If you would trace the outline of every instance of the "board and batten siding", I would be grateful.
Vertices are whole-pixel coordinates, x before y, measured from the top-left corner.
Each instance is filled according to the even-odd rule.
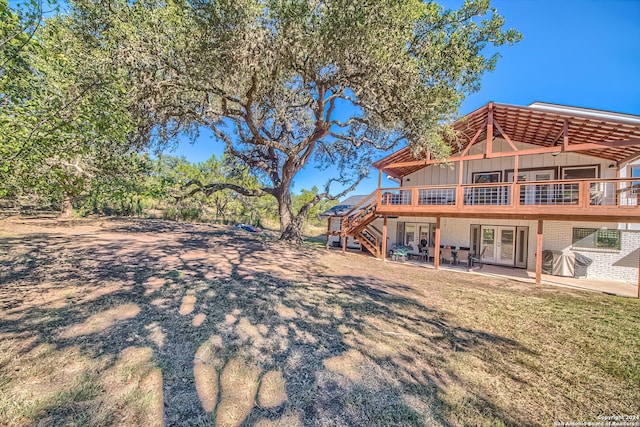
[[[539,155],[528,155],[519,157],[519,170],[532,169],[560,168],[564,166],[578,166],[599,165],[601,178],[616,178],[616,169],[609,168],[611,161],[575,153],[559,153],[556,157],[550,153]],[[458,183],[458,175],[459,161],[451,164],[430,165],[406,176],[404,180],[404,186],[441,185],[454,185]],[[498,158],[477,160],[464,162],[463,183],[473,183],[473,173],[480,172],[502,172],[502,181],[506,181],[505,171],[513,169],[514,161],[513,157]],[[512,150],[505,140],[498,138],[493,143],[493,152],[505,152]],[[476,144],[472,147],[469,154],[480,154],[484,152],[486,142]],[[533,144],[514,143],[520,149],[537,148]],[[557,175],[554,179],[561,179]]]

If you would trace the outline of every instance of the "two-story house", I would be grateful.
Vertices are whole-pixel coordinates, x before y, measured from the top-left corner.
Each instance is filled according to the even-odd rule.
[[[577,252],[591,259],[587,276],[637,282],[640,247],[640,116],[542,103],[535,103],[525,107],[491,102],[452,124],[460,137],[448,159],[414,158],[406,147],[374,163],[380,174],[379,184],[384,174],[397,181],[400,187],[378,189],[347,212],[329,219],[327,235],[354,237],[376,257],[386,258],[391,248],[402,245],[416,255],[423,255],[437,267],[442,263],[460,261],[451,258],[451,251],[478,259],[483,263],[535,270],[538,283],[541,277],[544,250],[568,253]]]

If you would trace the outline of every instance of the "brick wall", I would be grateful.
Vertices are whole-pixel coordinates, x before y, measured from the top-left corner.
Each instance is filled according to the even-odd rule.
[[[545,222],[543,248],[551,250],[572,250],[593,259],[593,263],[588,269],[588,277],[625,281],[637,284],[638,278],[638,258],[640,251],[640,231],[636,230],[631,231],[621,230],[621,250],[604,249],[572,248],[572,241],[573,227],[601,228],[603,224],[580,223],[576,224],[565,222],[550,222]],[[617,228],[617,224],[609,224],[609,228]]]

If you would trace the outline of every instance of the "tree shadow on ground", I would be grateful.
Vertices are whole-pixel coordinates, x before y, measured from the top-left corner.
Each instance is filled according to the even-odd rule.
[[[500,421],[507,425],[529,425],[492,399],[491,389],[483,389],[461,377],[452,362],[462,353],[471,354],[478,365],[495,363],[491,352],[529,354],[529,350],[513,340],[459,325],[449,314],[407,296],[412,290],[405,285],[356,274],[334,274],[323,264],[322,253],[314,249],[287,246],[225,227],[175,226],[139,221],[132,223],[116,221],[90,233],[60,234],[43,232],[18,238],[0,238],[1,337],[14,343],[12,356],[0,361],[0,389],[8,395],[26,379],[9,371],[21,360],[33,360],[45,345],[52,364],[61,353],[76,352],[87,360],[79,373],[96,377],[86,391],[78,374],[69,381],[82,392],[55,399],[32,414],[32,421],[45,420],[61,425],[79,414],[108,422],[126,416],[134,420],[155,411],[169,425],[214,423],[221,425],[449,425],[451,411],[473,413],[490,423]],[[135,409],[118,395],[128,390],[157,395]],[[493,366],[517,378],[519,374],[508,366]],[[456,393],[465,395],[461,408]]]

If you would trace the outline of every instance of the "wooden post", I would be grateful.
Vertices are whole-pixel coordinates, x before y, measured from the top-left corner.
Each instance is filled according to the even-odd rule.
[[[563,129],[563,151],[567,151],[569,146],[568,127],[568,121],[566,120],[564,120]]]
[[[487,128],[486,151],[486,156],[490,156],[492,152],[493,132],[493,104],[494,103],[490,102],[488,108],[489,109],[488,114]]]
[[[538,220],[537,236],[536,257],[536,284],[541,284],[542,264],[542,258],[543,236],[543,220]]]
[[[383,222],[382,239],[382,244],[381,248],[382,252],[382,260],[384,261],[386,260],[387,244],[387,220],[388,220],[387,216],[384,216]]]
[[[331,228],[332,217],[330,215],[328,218],[328,222],[326,240],[326,249],[329,249],[329,243]]]
[[[579,201],[579,205],[584,208],[588,208],[590,204],[590,189],[589,182],[587,181],[581,181],[579,184],[579,195],[578,193]]]
[[[346,253],[347,236],[345,230],[345,221],[349,221],[347,217],[342,217],[341,230],[342,246],[342,250],[343,254]]]
[[[462,158],[459,162],[458,180],[458,184],[460,187],[463,183],[463,161]]]
[[[511,206],[515,207],[519,201],[519,195],[516,195],[516,187],[518,181],[519,165],[519,156],[517,155],[515,156],[514,157],[514,163],[513,182],[511,186],[511,195],[512,199],[511,202]],[[516,200],[516,196],[518,197],[518,200]]]
[[[382,170],[379,170],[378,183],[378,189],[381,188],[382,178]]]
[[[434,268],[437,269],[439,268],[440,258],[440,236],[441,218],[436,216],[435,244],[434,242]]]

